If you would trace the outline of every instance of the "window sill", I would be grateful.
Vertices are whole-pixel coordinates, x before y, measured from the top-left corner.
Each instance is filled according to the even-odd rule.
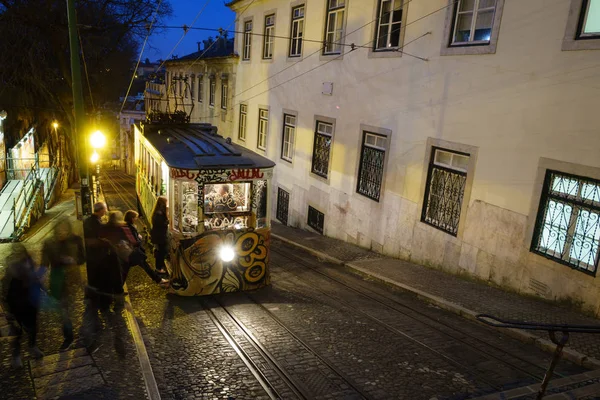
[[[343,60],[344,56],[344,53],[329,53],[327,54],[321,53],[319,57],[321,62],[322,61],[339,60]]]
[[[402,51],[399,51],[398,48],[388,49],[384,49],[374,50],[371,48],[368,53],[368,58],[393,58],[402,57]]]
[[[600,50],[600,37],[589,37],[589,38],[571,39],[565,38],[564,37],[561,50],[565,51],[592,50]]]
[[[496,43],[481,43],[465,44],[449,46],[444,46],[441,50],[440,55],[444,56],[461,55],[471,55],[496,54]]]

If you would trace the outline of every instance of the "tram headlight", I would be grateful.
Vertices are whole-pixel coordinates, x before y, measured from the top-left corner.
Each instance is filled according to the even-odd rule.
[[[235,256],[235,254],[234,249],[230,246],[225,245],[220,248],[219,253],[221,260],[225,262],[229,262],[233,260]]]

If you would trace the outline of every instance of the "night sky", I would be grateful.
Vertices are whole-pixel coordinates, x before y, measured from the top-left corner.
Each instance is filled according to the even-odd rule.
[[[235,15],[229,8],[225,7],[225,0],[170,0],[173,10],[173,16],[169,19],[165,21],[165,25],[176,26],[191,25],[198,13],[208,1],[208,4],[193,26],[207,28],[217,28],[221,27],[225,29],[234,21]],[[167,29],[162,33],[152,35],[141,59],[149,58],[153,62],[160,58],[165,59],[184,33],[182,29]],[[194,30],[190,30],[176,49],[173,54],[180,57],[191,53],[197,51],[197,42],[207,38],[210,36],[215,37],[218,32],[211,32]],[[235,25],[232,25],[230,30],[234,29]],[[233,38],[233,33],[228,36]]]

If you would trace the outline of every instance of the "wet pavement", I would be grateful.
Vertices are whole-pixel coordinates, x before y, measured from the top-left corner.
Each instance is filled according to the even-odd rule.
[[[420,300],[414,293],[358,276],[341,266],[329,263],[278,240],[273,240],[271,246],[272,286],[254,292],[190,298],[168,295],[139,268],[131,270],[127,284],[136,318],[141,330],[161,397],[167,399],[207,398],[214,399],[266,399],[278,394],[280,398],[336,399],[341,398],[400,399],[462,399],[540,382],[551,357],[549,353]],[[115,184],[102,183],[110,206],[124,210],[135,207],[131,193],[135,181],[119,172],[110,171],[108,176]],[[583,373],[586,368],[561,360],[556,371],[556,378]],[[352,259],[373,260],[382,257],[352,248]],[[323,239],[311,239],[315,243],[323,243]]]
[[[126,357],[121,359],[114,350],[112,333],[103,328],[99,337],[100,348],[91,356],[79,343],[79,331],[82,321],[84,307],[83,302],[83,286],[71,280],[70,289],[74,292],[73,301],[73,324],[75,328],[75,343],[69,352],[59,353],[58,349],[63,340],[61,319],[52,301],[45,296],[39,319],[38,346],[45,354],[45,358],[39,361],[33,360],[27,352],[27,346],[23,345],[23,359],[24,367],[16,370],[10,367],[10,337],[0,337],[0,380],[2,384],[0,399],[60,398],[69,399],[142,399],[146,398],[146,392],[134,343],[130,331],[125,335]],[[36,261],[40,260],[43,241],[50,236],[55,222],[60,218],[67,217],[72,221],[76,234],[82,235],[82,225],[74,215],[74,191],[68,190],[57,205],[48,210],[46,214],[26,236],[24,243]],[[10,244],[0,244],[0,258],[4,259],[10,250]],[[85,267],[81,266],[72,274],[79,274],[84,283],[86,275]]]

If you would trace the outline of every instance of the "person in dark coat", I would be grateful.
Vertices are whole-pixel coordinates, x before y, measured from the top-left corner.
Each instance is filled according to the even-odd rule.
[[[23,367],[20,355],[20,342],[24,330],[27,334],[30,353],[34,358],[39,359],[44,356],[36,344],[37,329],[42,287],[33,260],[22,243],[16,243],[12,253],[6,260],[7,270],[2,280],[2,298],[10,315],[8,319],[17,323],[17,334],[13,342],[12,363],[13,367],[18,368]]]
[[[152,242],[155,248],[154,253],[156,264],[156,272],[160,274],[167,274],[165,260],[168,255],[168,235],[169,223],[167,209],[167,197],[159,196],[152,212],[152,227],[150,233]]]
[[[72,323],[75,289],[82,285],[78,266],[85,262],[83,239],[73,233],[73,229],[69,220],[63,219],[55,225],[54,237],[45,241],[42,250],[42,266],[50,268],[49,294],[57,302],[60,309],[62,319],[64,340],[59,350],[64,351],[68,350],[74,340]]]
[[[123,227],[126,236],[133,248],[133,250],[128,260],[128,264],[124,266],[123,274],[124,272],[123,281],[125,282],[129,272],[130,268],[137,265],[143,268],[147,275],[158,284],[167,285],[169,281],[163,278],[154,270],[151,267],[147,261],[147,256],[143,244],[142,238],[137,229],[135,224],[139,215],[136,211],[130,210],[125,213],[124,219],[125,223]]]

